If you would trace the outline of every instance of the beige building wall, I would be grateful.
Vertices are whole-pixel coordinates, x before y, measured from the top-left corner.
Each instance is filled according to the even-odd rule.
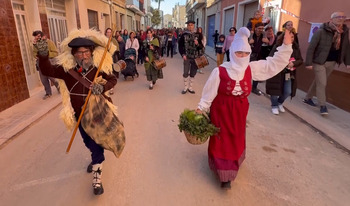
[[[179,26],[180,28],[184,28],[187,26],[185,25],[186,19],[186,7],[184,6],[180,6],[179,13],[180,18],[179,21]]]
[[[135,30],[135,13],[127,9],[126,10],[126,16],[123,23],[124,27],[123,29],[122,27],[123,30],[126,29],[130,32],[130,31]]]
[[[80,17],[81,29],[89,29],[88,14],[88,9],[91,10],[96,11],[98,15],[98,26],[100,31],[104,32],[105,29],[111,26],[110,23],[109,25],[111,19],[110,12],[110,5],[101,1],[91,0],[79,0],[79,15]]]
[[[169,22],[172,22],[172,15],[168,14],[167,14],[165,15],[164,16],[164,23],[163,28],[169,28],[168,25],[169,27]]]
[[[66,0],[65,3],[66,12],[67,26],[68,33],[73,30],[76,29],[78,29],[77,23],[76,8],[75,4],[75,0]]]
[[[123,25],[125,25],[124,22],[120,22],[122,21],[121,16],[122,15],[123,15],[125,19],[126,10],[125,7],[125,0],[124,1],[120,0],[114,0],[113,11],[114,9],[114,16],[112,18],[112,24],[116,24],[117,30],[121,30]]]
[[[42,30],[39,11],[38,4],[37,0],[30,0],[25,2],[25,11],[27,15],[26,16],[28,20],[28,30],[30,34],[29,34],[31,37],[31,32],[35,30]]]

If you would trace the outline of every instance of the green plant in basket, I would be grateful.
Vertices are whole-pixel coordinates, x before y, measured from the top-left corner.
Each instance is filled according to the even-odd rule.
[[[183,131],[195,137],[202,142],[206,142],[207,138],[216,134],[219,132],[219,128],[215,127],[210,121],[207,114],[198,114],[193,110],[186,109],[180,114],[180,118],[178,126],[178,127],[181,133]]]

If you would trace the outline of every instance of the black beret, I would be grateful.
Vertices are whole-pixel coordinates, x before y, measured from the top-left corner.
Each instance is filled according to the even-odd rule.
[[[88,39],[79,37],[74,39],[67,45],[72,48],[73,47],[86,47],[95,46],[95,43],[92,41]]]
[[[195,24],[195,21],[193,20],[189,20],[185,23],[188,24],[190,23]]]

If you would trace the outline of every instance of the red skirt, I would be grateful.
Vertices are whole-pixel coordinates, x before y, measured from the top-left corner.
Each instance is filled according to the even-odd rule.
[[[239,168],[245,157],[246,139],[245,141],[246,131],[246,120],[249,107],[249,103],[247,97],[219,94],[218,94],[212,103],[210,111],[211,111],[210,116],[212,122],[216,127],[220,128],[220,132],[216,135],[210,138],[208,151],[209,165],[211,169],[218,175],[221,182],[233,181],[236,178]]]

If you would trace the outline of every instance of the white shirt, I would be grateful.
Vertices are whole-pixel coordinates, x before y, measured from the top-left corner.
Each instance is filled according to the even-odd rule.
[[[263,81],[270,78],[274,76],[284,69],[289,62],[289,59],[293,51],[292,45],[284,45],[284,44],[278,47],[273,57],[269,57],[265,60],[254,61],[249,63],[251,70],[252,75],[252,79],[256,81]],[[202,96],[200,101],[197,107],[203,111],[209,111],[212,102],[217,95],[220,82],[219,72],[219,68],[217,66],[212,72],[207,81],[203,89]],[[239,95],[243,93],[239,83],[240,80],[237,80],[234,77],[236,76],[231,68],[231,62],[224,62],[221,66],[226,68],[228,74],[231,79],[236,80],[236,86],[233,91],[233,95]]]
[[[133,42],[131,42],[130,38],[128,38],[125,45],[125,49],[134,48],[136,51],[137,53],[139,48],[139,43],[137,38],[134,38]]]

